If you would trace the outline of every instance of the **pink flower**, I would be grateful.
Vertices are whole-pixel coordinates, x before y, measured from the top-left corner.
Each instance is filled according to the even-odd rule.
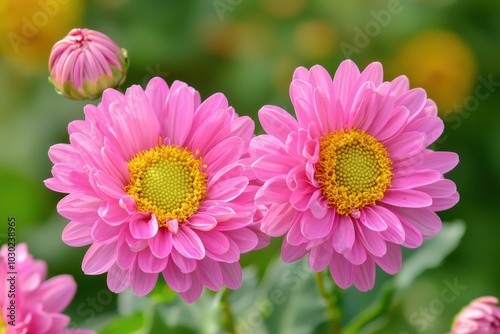
[[[481,297],[474,300],[457,315],[453,324],[451,334],[500,334],[500,309],[497,305],[498,303],[498,299],[490,296]]]
[[[254,196],[258,188],[252,179],[253,171],[243,163],[254,131],[254,122],[248,116],[238,117],[223,95],[218,92],[201,103],[199,92],[177,80],[170,88],[161,78],[153,78],[144,90],[134,85],[123,94],[113,89],[106,90],[99,106],[89,105],[85,107],[86,120],[73,122],[69,124],[70,144],[56,144],[49,151],[49,156],[54,165],[52,170],[53,178],[46,180],[46,186],[55,191],[69,193],[58,205],[58,213],[71,220],[62,233],[64,242],[72,246],[91,245],[83,260],[82,269],[87,275],[107,273],[108,288],[119,293],[129,287],[137,296],[150,293],[161,273],[169,286],[189,302],[197,301],[204,285],[212,290],[219,290],[224,285],[234,290],[241,285],[240,254],[267,245],[268,239],[258,228],[257,220],[261,217],[254,204]]]
[[[456,204],[459,197],[454,183],[442,177],[459,162],[455,153],[437,152],[426,148],[438,138],[443,130],[443,122],[438,118],[436,105],[426,97],[425,91],[419,88],[409,90],[408,78],[401,76],[390,82],[382,82],[383,72],[381,63],[371,63],[361,74],[353,61],[347,60],[341,64],[333,79],[322,66],[315,66],[308,70],[301,67],[295,71],[290,89],[290,95],[298,120],[279,107],[265,105],[259,112],[259,118],[267,134],[253,138],[249,151],[254,161],[252,167],[258,177],[264,184],[257,194],[255,203],[268,206],[269,210],[262,222],[261,230],[275,237],[286,234],[282,246],[282,259],[286,262],[295,261],[308,254],[309,267],[318,272],[329,266],[334,281],[344,289],[354,284],[361,292],[373,288],[375,277],[375,263],[391,275],[398,272],[402,261],[400,245],[411,248],[421,246],[423,238],[433,237],[441,229],[442,223],[435,211],[447,209]]]
[[[107,36],[97,31],[86,29],[72,29],[69,34],[53,46],[49,60],[50,82],[54,85],[57,92],[69,98],[76,100],[94,99],[100,97],[105,88],[113,88],[122,84],[125,80],[128,67],[127,51],[121,48]]]
[[[0,332],[10,334],[94,334],[92,330],[74,329],[65,329],[70,321],[69,317],[61,313],[70,303],[76,293],[76,283],[70,275],[59,275],[46,280],[47,268],[45,261],[36,260],[30,255],[26,244],[22,243],[13,248],[9,249],[8,245],[3,245],[0,251],[0,305],[2,312],[0,320]]]

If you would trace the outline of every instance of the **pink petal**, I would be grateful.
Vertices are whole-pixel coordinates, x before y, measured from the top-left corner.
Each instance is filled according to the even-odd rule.
[[[192,275],[192,281],[191,285],[189,289],[183,292],[180,292],[180,296],[188,303],[192,303],[198,300],[200,297],[203,290],[203,286],[202,284],[196,275]]]
[[[274,237],[280,236],[286,233],[290,229],[293,222],[296,211],[293,207],[286,203],[284,204],[278,204],[272,205],[267,213],[264,217],[261,227],[262,231]]]
[[[108,272],[107,279],[107,284],[110,290],[115,293],[119,293],[124,291],[125,289],[129,287],[129,271],[120,268],[117,264],[113,264],[110,268]]]
[[[375,231],[382,231],[387,230],[388,226],[387,224],[382,217],[375,212],[376,211],[371,208],[371,206],[367,206],[362,209],[360,218],[357,220],[359,221],[365,226],[369,229]]]
[[[153,215],[145,213],[137,213],[130,218],[129,226],[130,232],[133,237],[137,239],[148,239],[153,237],[157,234],[158,230],[158,224],[156,219]]]
[[[279,155],[267,155],[262,157],[256,161],[252,164],[252,168],[256,174],[257,178],[260,180],[265,181],[269,179],[283,174],[287,174],[292,168],[296,166],[296,162],[292,159],[288,157]]]
[[[359,70],[355,63],[351,60],[344,60],[339,66],[334,76],[333,83],[335,93],[335,97],[341,104],[342,108],[346,107],[351,90],[360,75]]]
[[[430,209],[413,209],[399,208],[398,212],[404,217],[420,231],[424,237],[428,238],[433,237],[441,230],[442,226],[442,222],[439,216],[434,212]]]
[[[185,257],[180,254],[174,249],[171,253],[171,258],[175,264],[180,270],[182,272],[186,274],[189,273],[193,272],[197,267],[197,265],[198,261],[194,259],[188,258]],[[168,264],[169,266],[172,264]]]
[[[205,246],[206,251],[208,255],[213,254],[223,254],[229,250],[230,244],[228,239],[225,234],[216,230],[213,230],[208,232],[198,232],[198,235]]]
[[[391,117],[387,121],[385,125],[376,133],[371,133],[380,141],[384,141],[392,138],[401,132],[404,126],[407,122],[409,116],[409,112],[407,108],[399,106],[393,109]]]
[[[385,221],[388,227],[386,230],[379,232],[381,237],[385,240],[398,244],[401,244],[405,239],[405,232],[402,226],[401,222],[396,214],[390,210],[382,206],[373,206],[372,209],[378,216]]]
[[[330,265],[330,271],[331,275],[335,282],[340,288],[345,289],[352,285],[354,280],[356,269],[355,271],[355,266],[341,255],[337,253],[334,253],[331,260]]]
[[[357,236],[356,236],[351,249],[343,253],[344,257],[350,262],[355,265],[359,265],[363,263],[367,260],[367,257],[366,250],[361,240],[361,237]]]
[[[202,259],[205,255],[205,249],[202,242],[197,234],[187,227],[183,226],[184,227],[180,228],[177,234],[173,235],[173,245],[178,252],[182,255],[188,258],[197,259]]]
[[[210,214],[197,213],[189,218],[188,225],[191,228],[200,231],[209,231],[216,227],[217,225],[217,219],[213,216]]]
[[[441,173],[435,170],[401,170],[403,171],[396,172],[393,176],[391,183],[392,188],[406,188],[408,189],[430,184],[437,181],[442,177]]]
[[[120,237],[117,243],[117,257],[116,261],[120,268],[125,269],[130,269],[136,258],[137,253],[136,253],[131,250],[129,245],[125,242],[124,237]]]
[[[171,289],[177,292],[182,292],[186,291],[190,288],[192,283],[191,274],[186,274],[181,272],[177,266],[170,262],[162,273],[165,280]]]
[[[89,180],[100,196],[104,198],[110,198],[119,199],[124,196],[125,196],[124,185],[121,181],[99,170],[94,172],[89,175]]]
[[[93,226],[91,232],[92,237],[96,242],[103,243],[107,243],[111,242],[116,241],[120,232],[123,229],[119,226],[111,226],[99,219]]]
[[[389,242],[387,245],[387,251],[385,255],[381,257],[373,257],[374,261],[386,272],[390,274],[396,274],[400,270],[402,262],[402,253],[399,245],[394,244]]]
[[[226,97],[221,93],[215,93],[203,101],[198,107],[195,112],[195,116],[193,120],[193,129],[196,133],[199,129],[199,126],[212,115],[213,115],[215,111],[225,111],[228,107],[228,102]]]
[[[320,245],[312,248],[309,253],[308,262],[311,269],[316,272],[320,272],[324,270],[328,266],[331,261],[333,251],[329,244],[324,243]]]
[[[298,129],[298,123],[289,113],[278,107],[267,105],[259,109],[258,116],[262,126],[266,133],[273,136],[277,138],[284,143],[287,138],[289,133]]]
[[[424,186],[419,187],[418,190],[426,193],[432,197],[448,197],[456,193],[457,189],[455,184],[452,180],[442,179],[438,181]]]
[[[62,235],[62,239],[67,245],[75,247],[79,247],[91,244],[94,241],[91,235],[92,225],[90,224],[85,224],[73,221],[71,221],[66,226],[63,231]]]
[[[44,311],[50,313],[58,313],[63,311],[70,303],[76,292],[76,283],[71,275],[58,275],[47,280],[41,284],[31,296],[34,301],[42,303],[44,308]]]
[[[104,203],[102,199],[92,196],[76,192],[70,194],[66,196],[61,200],[59,202],[57,206],[57,210],[60,215],[70,220],[82,223],[95,223],[99,218],[97,211],[100,205]]]
[[[423,237],[421,233],[418,228],[409,222],[405,219],[401,221],[404,232],[405,237],[404,241],[401,245],[408,248],[416,248],[422,245],[423,241]]]
[[[170,253],[172,248],[172,235],[169,231],[164,228],[159,228],[158,233],[152,238],[148,239],[149,247],[153,255],[159,258],[163,258],[167,257]]]
[[[455,168],[459,161],[459,158],[457,154],[453,152],[437,152],[430,150],[425,150],[425,157],[422,162],[418,165],[419,168],[426,169],[436,170],[444,174]]]
[[[250,251],[256,248],[259,242],[257,234],[248,228],[244,228],[238,230],[226,232],[226,236],[232,240],[236,243],[241,253],[245,253]]]
[[[88,250],[85,255],[82,264],[82,269],[86,275],[94,275],[101,274],[107,271],[116,260],[117,252],[117,247],[116,243],[104,244],[94,243]]]
[[[182,86],[175,91],[171,90],[167,105],[166,117],[163,125],[165,130],[165,136],[172,139],[173,143],[183,146],[191,128],[193,120],[194,108],[194,93],[191,87]]]
[[[391,205],[400,207],[415,208],[420,208],[429,207],[432,203],[432,198],[424,192],[414,190],[402,189],[387,189],[381,202]]]
[[[101,205],[97,211],[100,218],[110,225],[116,226],[124,223],[129,220],[130,214],[125,209],[120,206],[120,201],[116,200],[109,200],[108,202]]]
[[[223,202],[227,202],[231,201],[240,195],[245,189],[249,182],[248,178],[244,176],[241,176],[217,182],[213,184],[208,187],[207,199],[211,200],[215,200]]]
[[[342,254],[346,252],[347,250],[352,248],[355,238],[355,234],[354,227],[352,219],[348,216],[344,215],[337,215],[335,220],[333,224],[332,237],[332,245],[336,252]]]
[[[143,296],[147,294],[152,290],[156,283],[158,277],[158,273],[146,273],[140,269],[139,264],[138,266],[137,260],[132,266],[130,270],[130,286],[131,290],[135,295],[139,296]]]
[[[309,72],[308,79],[313,88],[321,88],[326,94],[330,96],[334,94],[333,89],[333,80],[331,76],[327,70],[323,67],[319,65],[314,65]]]
[[[284,142],[279,141],[277,138],[267,134],[263,134],[255,137],[251,140],[249,148],[249,155],[256,159],[268,154],[278,155],[283,153]]]
[[[365,247],[367,251],[374,255],[379,257],[385,254],[387,250],[386,246],[386,242],[380,237],[379,233],[371,230],[367,228],[360,224],[358,224],[357,227],[358,234]]]
[[[150,252],[149,248],[145,248],[145,249],[139,252],[137,259],[140,269],[146,273],[158,273],[164,270],[166,266],[168,261],[168,257],[162,258],[157,258]]]
[[[421,111],[425,104],[427,99],[427,95],[425,91],[421,88],[416,88],[408,91],[404,93],[399,97],[397,101],[397,105],[402,105],[406,107],[410,112],[412,119],[416,115]]]
[[[158,77],[154,77],[149,81],[145,90],[145,94],[150,102],[152,108],[155,112],[158,118],[159,119],[163,119],[166,117],[165,112],[166,112],[165,107],[166,102],[169,91],[169,88],[167,84],[162,78]]]
[[[266,181],[263,186],[260,187],[255,197],[256,203],[266,204],[279,203],[284,203],[288,202],[291,194],[291,192],[288,188],[286,182],[286,175],[280,175],[272,178]]]
[[[415,155],[422,151],[425,147],[425,141],[426,139],[425,134],[415,131],[410,132],[405,132],[389,140],[384,143],[389,153],[391,160],[395,161],[404,159]]]
[[[369,257],[366,262],[356,268],[356,272],[354,280],[354,284],[360,291],[365,292],[372,289],[374,285],[375,279],[375,266],[373,261]]]
[[[127,89],[125,96],[125,100],[124,107],[120,108],[115,104],[109,105],[109,113],[112,123],[112,127],[116,135],[116,139],[121,143],[125,158],[130,158],[140,151],[156,146],[160,130],[160,125],[155,112],[141,87],[137,85],[135,85]]]
[[[204,258],[203,260],[199,261],[198,265],[199,271],[197,271],[204,285],[206,285],[210,290],[217,291],[221,289],[223,280],[222,277],[222,273],[217,262],[209,258]]]
[[[326,216],[322,218],[318,219],[314,217],[310,211],[306,211],[302,216],[301,223],[301,229],[302,233],[306,238],[311,239],[320,239],[328,235],[332,229],[334,222],[335,212],[332,210],[328,210]]]
[[[208,153],[206,153],[203,158],[203,162],[207,165],[206,174],[214,173],[218,170],[224,167],[237,161],[241,156],[243,152],[244,143],[242,139],[238,137],[230,137],[216,144]]]
[[[297,213],[299,214],[295,215],[293,222],[292,220],[291,226],[286,236],[286,241],[290,244],[296,246],[305,243],[307,243],[309,240],[303,236],[301,229],[301,225],[302,213]]]
[[[282,244],[281,254],[281,258],[283,262],[290,263],[300,259],[306,255],[308,251],[305,247],[305,245],[296,246],[290,245],[285,239]]]
[[[237,289],[241,287],[242,281],[242,272],[240,264],[237,262],[232,263],[228,263],[220,262],[219,265],[222,275],[224,285],[231,289]]]
[[[460,197],[458,193],[455,193],[448,197],[438,198],[434,198],[433,200],[433,204],[430,208],[435,211],[441,211],[446,210],[456,205],[459,201]]]

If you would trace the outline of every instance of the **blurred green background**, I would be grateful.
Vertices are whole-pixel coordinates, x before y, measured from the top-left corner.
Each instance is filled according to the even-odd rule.
[[[433,148],[458,152],[461,163],[447,176],[457,183],[462,199],[456,207],[440,214],[444,221],[463,219],[467,229],[460,245],[439,267],[426,271],[410,287],[397,295],[381,325],[384,329],[372,329],[377,333],[442,333],[447,331],[454,315],[472,299],[484,295],[500,296],[500,245],[498,241],[500,233],[500,86],[500,3],[496,0],[362,0],[342,1],[320,0],[213,0],[205,1],[123,0],[0,0],[0,217],[3,221],[0,233],[5,238],[8,216],[17,217],[17,242],[27,242],[33,255],[48,262],[50,276],[65,273],[72,274],[78,283],[78,293],[68,310],[75,326],[100,329],[117,316],[117,296],[106,291],[105,276],[83,276],[80,266],[85,250],[64,245],[60,237],[66,221],[56,213],[56,204],[63,196],[45,189],[42,181],[50,176],[51,164],[47,156],[48,147],[59,142],[67,142],[67,124],[72,120],[82,118],[84,102],[74,102],[58,96],[48,82],[47,60],[52,45],[74,27],[87,27],[105,33],[129,51],[130,69],[124,87],[134,84],[145,85],[152,76],[162,76],[168,83],[181,79],[199,90],[203,98],[221,90],[240,115],[250,115],[256,120],[257,111],[265,104],[276,104],[292,112],[287,89],[296,66],[323,65],[333,74],[342,59],[351,58],[362,68],[372,61],[382,61],[387,81],[402,73],[408,76],[413,87],[422,86],[437,103],[446,126],[445,133]],[[258,277],[264,275],[269,262],[279,255],[280,240],[274,240],[270,248],[243,256],[243,264]],[[377,295],[378,283],[374,291],[364,294],[348,291],[346,318],[367,306]],[[447,283],[455,281],[467,287],[459,291],[454,302],[439,303]],[[262,313],[267,320],[282,316],[279,312]],[[383,281],[389,276],[379,270],[377,279]],[[431,312],[423,315],[425,307]]]

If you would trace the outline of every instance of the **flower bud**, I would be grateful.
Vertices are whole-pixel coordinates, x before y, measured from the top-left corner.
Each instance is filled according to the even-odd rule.
[[[498,300],[499,299],[489,296],[474,299],[469,305],[467,305],[456,317],[450,334],[458,334],[491,333],[493,334],[500,333],[500,307],[497,306]]]
[[[50,82],[55,86],[56,92],[69,98],[76,100],[95,99],[101,96],[102,92],[108,88],[114,88],[122,84],[125,80],[128,67],[127,51],[121,48],[107,36],[99,32],[88,29],[72,29],[68,35],[53,46],[49,60]]]

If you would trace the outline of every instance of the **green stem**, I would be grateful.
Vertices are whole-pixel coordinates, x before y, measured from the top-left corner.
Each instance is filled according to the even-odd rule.
[[[344,334],[355,334],[359,333],[361,329],[374,320],[385,314],[391,303],[395,290],[394,286],[391,282],[387,282],[381,289],[379,296],[375,302],[362,312],[355,317],[344,329]]]
[[[225,314],[225,326],[226,330],[230,333],[236,334],[236,329],[234,317],[231,311],[228,298],[230,291],[229,289],[226,289],[223,294],[221,299],[221,303],[223,308],[224,316]]]
[[[322,272],[316,272],[316,280],[319,291],[321,295],[325,301],[327,305],[327,313],[330,319],[331,325],[331,334],[340,334],[341,330],[340,326],[341,312],[336,304],[338,301],[336,297],[328,292],[324,284]]]

